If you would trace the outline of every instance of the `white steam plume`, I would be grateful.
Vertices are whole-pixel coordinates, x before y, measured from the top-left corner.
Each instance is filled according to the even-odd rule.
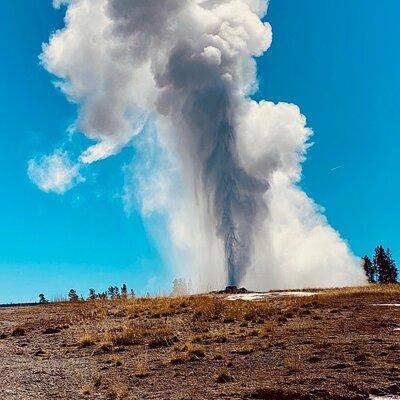
[[[28,163],[28,175],[32,182],[36,184],[39,188],[45,192],[53,192],[59,194],[63,194],[77,184],[83,182],[84,178],[79,174],[80,166],[71,162],[68,155],[65,151],[57,150],[52,154],[43,156],[38,159],[31,159]]]
[[[129,200],[132,194],[132,182],[136,183],[143,211],[163,213],[167,218],[174,248],[168,255],[174,257],[173,262],[192,278],[199,290],[223,285],[244,283],[252,288],[349,285],[364,282],[359,264],[337,232],[329,226],[318,207],[296,185],[301,177],[301,169],[311,132],[297,106],[285,103],[255,102],[249,97],[257,86],[255,57],[262,55],[272,43],[271,25],[261,22],[268,5],[265,0],[59,0],[54,5],[66,4],[65,28],[54,33],[43,50],[42,61],[47,70],[60,78],[58,85],[70,100],[79,104],[80,111],[76,128],[98,142],[83,152],[79,161],[88,164],[116,153],[140,133],[140,158],[133,162],[133,179],[127,181],[124,198]],[[144,127],[146,118],[156,123],[156,135]]]

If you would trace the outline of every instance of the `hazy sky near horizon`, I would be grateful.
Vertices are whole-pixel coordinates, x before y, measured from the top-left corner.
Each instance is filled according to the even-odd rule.
[[[124,178],[123,169],[134,156],[135,149],[127,148],[118,155],[93,165],[84,182],[63,195],[43,193],[31,182],[27,174],[27,161],[38,155],[50,153],[66,140],[68,128],[76,117],[76,109],[52,84],[53,78],[39,64],[38,55],[51,32],[63,26],[64,9],[53,10],[50,0],[16,0],[2,4],[0,45],[1,55],[0,179],[2,190],[0,202],[0,303],[35,300],[41,291],[49,298],[65,295],[71,287],[85,295],[90,287],[101,290],[112,284],[119,285],[126,283],[140,293],[167,291],[173,277],[166,267],[138,212],[125,213],[121,197]],[[396,0],[384,0],[378,5],[371,0],[272,0],[266,20],[273,24],[273,45],[258,62],[260,87],[255,97],[298,104],[314,132],[313,145],[304,164],[302,187],[324,209],[330,223],[347,241],[355,254],[361,256],[379,243],[391,248],[395,257],[400,254],[400,237],[395,233],[400,217],[397,201],[399,190],[399,87],[400,56],[398,52],[400,3]],[[77,154],[87,145],[87,139],[74,137]]]

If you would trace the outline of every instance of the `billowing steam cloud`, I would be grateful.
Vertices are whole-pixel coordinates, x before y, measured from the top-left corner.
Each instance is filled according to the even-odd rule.
[[[84,179],[79,172],[79,167],[71,162],[67,153],[57,149],[53,154],[41,157],[39,160],[31,159],[28,163],[28,175],[33,182],[42,190],[46,192],[54,192],[58,194],[63,194],[77,184],[84,181]]]
[[[127,205],[137,194],[145,215],[157,212],[166,216],[174,250],[166,252],[172,262],[192,278],[199,290],[229,284],[245,284],[257,290],[280,286],[345,285],[363,283],[363,278],[357,260],[337,233],[328,225],[319,208],[295,185],[301,179],[301,163],[304,159],[311,131],[296,106],[284,103],[256,102],[249,97],[257,86],[255,57],[262,55],[272,43],[271,25],[261,22],[269,4],[263,0],[57,0],[54,6],[67,5],[65,28],[54,33],[43,50],[42,61],[46,69],[60,78],[58,86],[81,109],[75,128],[97,142],[81,154],[78,164],[88,164],[115,154],[134,139],[139,153],[127,173],[124,195]],[[155,123],[156,133],[151,127]]]

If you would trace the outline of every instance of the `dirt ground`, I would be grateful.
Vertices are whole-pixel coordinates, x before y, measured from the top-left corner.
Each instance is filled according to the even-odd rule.
[[[196,296],[181,298],[138,299],[49,304],[40,306],[0,308],[0,398],[5,400],[80,399],[272,399],[368,399],[370,395],[400,394],[400,330],[400,307],[386,305],[400,302],[400,289],[399,285],[323,291],[310,297],[279,296],[260,301],[229,301],[223,296]]]

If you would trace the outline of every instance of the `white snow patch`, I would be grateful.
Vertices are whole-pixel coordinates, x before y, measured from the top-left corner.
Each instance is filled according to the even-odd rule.
[[[318,294],[318,292],[266,292],[262,293],[250,293],[236,294],[232,294],[226,297],[227,300],[235,301],[236,300],[257,301],[261,301],[273,297],[283,297],[288,296],[301,297],[305,297],[312,296]]]
[[[388,303],[384,304],[372,304],[375,306],[392,307],[400,307],[400,303]]]
[[[244,294],[232,294],[226,297],[228,298],[225,299],[233,301],[238,300],[255,301],[259,301],[264,300],[267,296],[268,298],[268,293],[248,293]]]
[[[394,395],[378,396],[372,396],[372,395],[368,398],[371,400],[377,400],[381,399],[388,400],[400,400],[400,396]]]

